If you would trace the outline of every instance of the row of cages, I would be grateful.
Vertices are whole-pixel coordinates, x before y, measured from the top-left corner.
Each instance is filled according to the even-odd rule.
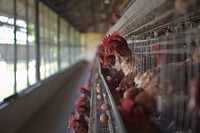
[[[102,72],[101,66],[98,60],[94,60],[91,64],[90,69],[90,76],[88,81],[86,85],[85,86],[79,85],[77,89],[78,93],[80,93],[75,102],[74,101],[75,107],[75,109],[72,113],[71,111],[71,115],[68,119],[68,128],[66,132],[67,133],[75,132],[78,133],[125,133],[126,131],[122,120],[118,111],[117,110],[117,106],[108,85],[107,84],[106,78],[104,76]]]
[[[40,1],[38,0],[1,0],[0,3],[0,82],[1,86],[0,93],[0,102],[7,101],[18,95],[22,91],[33,86],[41,81],[45,80],[54,75],[74,64],[82,58],[84,57],[85,48],[83,43],[81,45],[81,33],[51,9]]]
[[[199,72],[200,68],[199,63],[199,55],[200,53],[199,48],[200,30],[196,28],[178,33],[172,33],[166,36],[162,36],[153,38],[149,38],[146,40],[134,40],[128,44],[134,58],[135,72],[136,78],[146,74],[150,77],[144,80],[150,80],[149,86],[155,82],[157,83],[157,86],[152,86],[154,89],[157,88],[159,89],[156,96],[156,102],[157,112],[153,115],[151,119],[158,127],[163,132],[199,132]]]
[[[199,110],[200,106],[199,83],[199,61],[200,57],[199,44],[200,35],[199,24],[199,0],[186,1],[182,0],[140,0],[133,3],[113,27],[108,31],[108,35],[104,37],[97,51],[97,59],[92,62],[90,79],[87,86],[78,89],[82,96],[75,101],[76,107],[76,113],[69,118],[69,126],[74,132],[81,133],[137,133],[198,133],[200,130]],[[111,33],[114,31],[119,31],[119,33]]]
[[[143,0],[139,1],[135,1],[113,27],[108,31],[107,38],[115,38],[110,34],[117,30],[121,36],[126,40],[132,56],[131,64],[133,69],[131,74],[122,78],[123,83],[139,90],[132,100],[134,106],[127,112],[129,104],[118,99],[124,96],[119,96],[114,92],[123,85],[121,81],[116,88],[112,88],[117,81],[110,82],[114,76],[117,80],[119,80],[120,75],[117,79],[116,75],[109,77],[108,75],[116,70],[103,64],[97,63],[96,68],[99,68],[93,73],[97,73],[100,75],[100,79],[95,79],[92,93],[93,97],[91,107],[91,114],[93,117],[91,118],[89,128],[91,132],[112,133],[141,132],[164,133],[195,133],[200,132],[200,91],[199,77],[200,71],[200,49],[199,45],[200,39],[200,18],[198,6],[200,4],[198,0],[185,1],[181,0]],[[101,120],[99,123],[98,104],[98,90],[95,90],[96,86],[96,83],[101,83],[103,91],[103,97],[104,103],[110,104],[110,109],[106,111],[108,118],[106,125],[102,125]],[[120,56],[122,63],[128,57]],[[143,121],[148,113],[148,123]],[[108,47],[106,52],[104,51],[102,55],[110,52]],[[108,61],[112,62],[114,57]],[[143,109],[139,108],[141,103]],[[105,36],[105,39],[102,43],[107,41]],[[125,112],[121,111],[124,107]],[[118,42],[120,39],[116,37]],[[122,46],[120,51],[123,51]],[[100,109],[100,114],[103,112]]]

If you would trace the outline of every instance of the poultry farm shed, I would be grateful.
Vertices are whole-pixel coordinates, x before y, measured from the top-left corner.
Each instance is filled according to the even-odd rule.
[[[200,50],[199,46],[200,38],[200,0],[136,0],[129,7],[111,29],[106,34],[98,48],[97,55],[99,60],[95,60],[91,67],[90,88],[91,94],[90,101],[90,115],[88,127],[88,132],[108,133],[151,133],[196,133],[200,132],[199,118],[200,98],[199,90],[200,88],[200,73],[199,69],[200,59]],[[109,109],[102,109],[102,104],[109,104]],[[104,116],[105,120],[100,118]]]

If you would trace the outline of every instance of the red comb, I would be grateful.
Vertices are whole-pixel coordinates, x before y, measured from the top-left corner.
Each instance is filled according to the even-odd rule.
[[[79,86],[78,89],[78,91],[81,95],[83,92],[81,91],[85,88],[83,86]]]
[[[119,35],[119,32],[113,32],[113,33],[106,36],[106,34],[102,40],[104,48],[105,47],[107,47],[108,46],[108,42],[112,40],[117,36]]]
[[[68,121],[70,127],[71,126],[72,128],[74,121],[78,120],[78,117],[73,115],[73,116],[70,117]]]
[[[118,106],[118,108],[128,112],[128,110],[129,112],[134,103],[133,101],[129,99],[125,99],[121,98],[119,101],[121,104],[121,106]]]
[[[76,104],[75,109],[79,114],[79,109],[81,105],[82,104]]]
[[[98,49],[97,47],[98,52],[102,52],[104,49],[104,48],[103,44],[98,45]]]
[[[100,53],[97,53],[96,55],[101,64],[103,64],[103,60],[101,58]]]
[[[80,104],[80,102],[81,102],[85,99],[83,98],[85,97],[79,96],[76,101],[76,104]]]
[[[163,60],[163,59],[161,55],[162,54],[156,54],[156,58],[160,64],[162,62]]]
[[[159,50],[159,44],[157,43],[151,46],[151,50],[154,51]]]
[[[84,114],[85,110],[84,106],[80,104],[76,104],[76,107],[75,108],[78,114]]]

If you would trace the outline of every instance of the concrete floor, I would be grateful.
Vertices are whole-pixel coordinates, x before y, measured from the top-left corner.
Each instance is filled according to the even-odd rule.
[[[80,85],[85,85],[87,82],[89,78],[89,64],[85,63],[83,63],[82,67],[75,73],[70,77],[71,78],[66,80],[66,85],[57,92],[43,107],[39,109],[35,115],[24,125],[19,129],[17,133],[70,133],[71,131],[72,130],[68,128],[68,119],[70,115],[75,109],[75,105],[74,103],[76,99],[79,95],[77,92],[77,87]]]

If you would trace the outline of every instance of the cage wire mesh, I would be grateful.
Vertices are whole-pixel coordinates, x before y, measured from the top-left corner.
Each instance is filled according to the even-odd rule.
[[[160,127],[163,132],[199,132],[199,94],[198,92],[199,88],[199,41],[200,37],[199,30],[200,25],[199,18],[199,11],[192,13],[188,13],[180,16],[174,8],[174,1],[170,0],[161,4],[145,15],[141,13],[137,17],[133,16],[119,29],[121,34],[127,39],[134,58],[135,71],[138,76],[146,72],[148,72],[153,75],[150,80],[158,80],[159,92],[156,98],[157,100],[157,113],[152,120]],[[157,14],[162,13],[157,18],[157,16]],[[166,19],[169,19],[164,22],[161,22]]]
[[[200,24],[199,13],[183,15],[174,15],[175,11],[173,8],[168,8],[169,4],[168,2],[167,6],[161,5],[167,13],[162,14],[165,16],[167,14],[171,16],[178,16],[177,19],[171,21],[161,25],[159,25],[157,21],[151,20],[145,26],[145,30],[143,25],[146,23],[138,19],[139,22],[141,22],[141,26],[134,28],[135,30],[130,29],[134,25],[127,25],[123,28],[121,32],[127,39],[134,58],[135,71],[136,75],[140,76],[142,74],[146,73],[149,75],[149,79],[152,83],[155,81],[157,85],[156,87],[157,113],[152,116],[152,120],[158,127],[163,132],[199,132],[199,60],[200,50],[199,46],[200,36],[200,29],[199,31]],[[157,10],[161,7],[155,9],[152,13]],[[160,16],[161,18],[164,16]]]
[[[125,37],[131,50],[133,59],[135,78],[145,76],[144,84],[148,79],[148,84],[145,86],[152,86],[156,101],[156,112],[150,117],[150,121],[163,133],[172,133],[170,132],[179,133],[195,133],[200,132],[199,118],[200,112],[199,110],[200,106],[200,97],[199,93],[200,87],[200,73],[199,69],[200,61],[200,12],[198,8],[199,4],[199,0],[195,0],[187,1],[184,13],[182,11],[177,5],[178,0],[142,0],[138,1],[135,1],[125,13],[119,21],[108,33],[114,30],[119,31],[121,36]],[[98,116],[103,112],[96,110],[93,114],[92,120],[97,126],[94,132],[100,131],[99,128],[106,129],[101,132],[118,132],[121,127],[121,123],[117,123],[119,115],[115,115],[116,107],[114,104],[113,107],[109,112],[105,112],[109,115],[110,122],[105,125],[99,125]],[[98,81],[93,82],[95,83],[100,82],[104,89],[104,102],[112,104],[113,100],[109,93],[106,83],[105,83],[102,78]],[[94,100],[92,103],[92,108],[97,107],[101,104]],[[94,98],[96,98],[95,92],[93,92]],[[97,69],[96,72],[100,72]]]
[[[169,126],[173,121],[173,125],[170,126],[174,128],[166,130],[172,131],[176,131],[190,132],[188,131],[196,132],[199,121],[199,115],[198,117],[199,108],[199,61],[199,57],[200,52],[199,45],[200,34],[199,29],[194,28],[192,30],[179,33],[171,33],[170,35],[146,40],[138,41],[134,41],[133,43],[129,43],[129,46],[135,59],[135,71],[139,76],[147,71],[150,76],[150,80],[156,80],[157,86],[158,88],[157,93],[159,93],[156,98],[157,100],[157,112],[162,116],[165,121],[168,120]]]

